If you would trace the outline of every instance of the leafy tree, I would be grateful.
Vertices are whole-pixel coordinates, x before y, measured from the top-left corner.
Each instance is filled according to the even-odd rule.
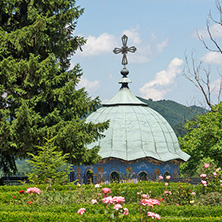
[[[27,153],[32,157],[31,160],[26,160],[30,165],[32,168],[32,172],[28,174],[28,180],[34,183],[35,184],[42,184],[46,183],[53,184],[57,184],[68,181],[68,174],[70,171],[70,165],[67,165],[66,160],[68,156],[68,154],[63,155],[61,151],[56,151],[56,146],[53,145],[53,140],[56,138],[49,139],[45,138],[46,142],[45,143],[41,148],[41,146],[37,146],[38,150],[36,155],[31,153]]]
[[[85,41],[83,37],[75,36],[73,34],[79,16],[83,13],[83,9],[76,5],[76,0],[52,0],[48,1],[34,0],[5,0],[0,2],[0,119],[0,168],[6,173],[16,169],[15,164],[15,158],[19,157],[23,158],[27,157],[27,153],[37,153],[36,145],[40,146],[44,144],[43,138],[49,130],[52,136],[56,135],[55,144],[64,154],[69,152],[69,161],[75,164],[83,163],[88,164],[96,162],[99,158],[97,154],[99,149],[97,146],[91,150],[86,150],[85,144],[95,141],[108,126],[108,123],[86,124],[84,118],[88,113],[94,111],[100,102],[98,98],[93,99],[89,97],[84,88],[77,90],[76,87],[83,72],[78,64],[74,68],[69,70],[70,64],[70,58],[75,52]]]
[[[182,138],[179,138],[180,145],[182,150],[192,156],[189,160],[181,165],[181,172],[187,174],[191,176],[195,175],[196,172],[199,172],[199,165],[203,164],[201,160],[207,158],[212,162],[218,164],[218,167],[222,167],[222,161],[221,163],[222,155],[222,103],[219,104],[212,107],[212,111],[207,113],[203,115],[197,116],[196,121],[191,121],[186,124],[186,127],[189,133]]]

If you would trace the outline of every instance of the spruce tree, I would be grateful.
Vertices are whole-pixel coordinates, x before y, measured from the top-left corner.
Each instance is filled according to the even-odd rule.
[[[26,160],[30,165],[32,169],[32,173],[31,171],[27,176],[29,181],[35,184],[56,184],[67,183],[68,181],[68,176],[71,170],[70,165],[67,165],[66,160],[68,154],[63,155],[61,151],[56,151],[56,147],[53,144],[53,140],[56,138],[53,138],[49,139],[45,138],[45,144],[42,146],[37,146],[38,150],[36,155],[32,153],[27,153],[31,156],[31,160]]]
[[[86,124],[84,118],[90,112],[94,111],[100,102],[98,98],[92,99],[85,90],[84,88],[77,90],[76,87],[83,72],[77,63],[73,69],[69,70],[70,64],[70,58],[85,42],[84,37],[74,36],[74,32],[79,16],[83,13],[83,9],[76,5],[76,0],[52,0],[48,1],[36,0],[4,0],[0,2],[0,120],[0,168],[7,172],[15,168],[14,160],[18,157],[22,158],[26,158],[28,152],[32,153],[36,153],[36,146],[40,146],[44,144],[43,138],[49,130],[51,136],[56,136],[55,144],[64,154],[69,153],[69,160],[74,164],[90,164],[98,161],[98,146],[91,150],[87,150],[85,146],[100,137],[103,130],[108,127],[108,123]]]

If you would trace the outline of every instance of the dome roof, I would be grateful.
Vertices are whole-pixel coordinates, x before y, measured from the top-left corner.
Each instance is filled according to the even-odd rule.
[[[95,112],[87,117],[86,122],[100,123],[109,120],[110,122],[109,128],[103,133],[106,136],[93,143],[88,145],[88,150],[97,145],[101,146],[100,147],[99,155],[104,159],[107,158],[118,158],[127,161],[131,161],[143,158],[153,158],[160,161],[166,161],[178,159],[180,160],[187,161],[190,156],[181,150],[176,136],[173,130],[166,120],[158,113],[150,108],[144,103],[135,97],[128,87],[128,85],[131,81],[127,76],[129,72],[126,67],[128,63],[126,55],[129,52],[135,52],[136,50],[135,46],[129,47],[127,45],[128,36],[123,35],[122,40],[123,45],[122,48],[116,48],[112,51],[116,54],[123,53],[122,64],[124,66],[121,72],[123,76],[119,82],[122,86],[118,93],[114,97]]]
[[[131,161],[148,157],[161,161],[166,161],[178,159],[186,161],[191,157],[181,150],[176,136],[173,130],[169,124],[160,114],[148,107],[146,103],[144,103],[135,97],[128,87],[122,87],[119,91],[110,101],[106,103],[100,108],[98,110],[87,117],[86,122],[98,123],[110,120],[110,126],[103,134],[106,136],[89,145],[87,149],[90,149],[96,145],[100,146],[99,155],[103,158],[118,158],[127,161]]]

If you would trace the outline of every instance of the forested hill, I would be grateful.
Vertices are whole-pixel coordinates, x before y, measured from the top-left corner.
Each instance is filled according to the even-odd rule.
[[[164,100],[154,101],[151,99],[146,100],[140,97],[136,97],[145,103],[147,103],[149,107],[153,109],[162,115],[169,123],[175,131],[178,137],[179,136],[183,136],[186,132],[184,128],[184,123],[188,120],[195,119],[193,118],[197,115],[206,113],[206,110],[200,107],[196,106],[192,106],[188,107],[175,102],[170,100]]]

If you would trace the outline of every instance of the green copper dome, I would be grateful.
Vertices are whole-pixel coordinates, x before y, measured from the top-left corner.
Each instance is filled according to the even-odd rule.
[[[187,161],[190,156],[181,150],[176,136],[173,130],[166,120],[158,113],[150,108],[134,96],[128,87],[122,87],[116,95],[109,102],[105,104],[95,112],[88,116],[86,121],[96,123],[110,120],[110,126],[104,133],[105,137],[88,146],[89,149],[98,144],[100,147],[99,155],[103,158],[116,158],[128,161],[130,161],[142,158],[150,157],[160,161],[167,161],[177,159]]]
[[[127,161],[131,161],[143,158],[153,158],[160,161],[179,160],[187,161],[190,157],[190,156],[181,150],[176,136],[173,130],[166,120],[158,113],[150,108],[144,103],[135,97],[128,87],[128,85],[131,81],[127,76],[129,72],[126,67],[128,63],[126,55],[129,52],[135,52],[136,48],[133,46],[128,48],[127,43],[128,37],[124,34],[122,38],[123,48],[116,48],[112,51],[116,54],[123,53],[122,64],[124,66],[120,73],[124,76],[119,82],[122,86],[118,93],[114,97],[95,112],[87,117],[86,122],[100,123],[109,120],[110,124],[109,128],[104,132],[105,137],[89,145],[88,150],[97,145],[101,146],[100,147],[99,155],[104,159],[107,158],[118,158]]]

